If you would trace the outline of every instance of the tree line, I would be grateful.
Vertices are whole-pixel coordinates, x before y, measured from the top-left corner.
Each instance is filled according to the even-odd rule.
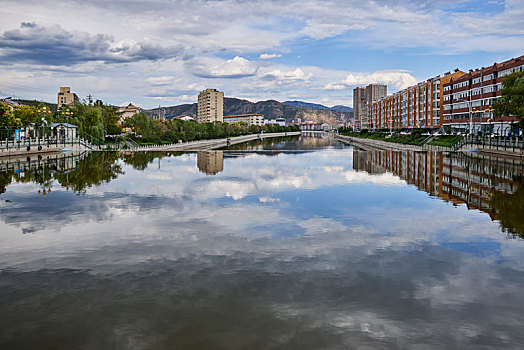
[[[66,122],[78,126],[80,134],[86,133],[99,139],[104,139],[105,135],[119,134],[122,132],[119,123],[120,113],[117,107],[108,105],[99,100],[92,104],[87,104],[79,103],[69,106],[65,106],[53,113],[48,105],[42,102],[35,105],[24,105],[16,107],[12,112],[7,105],[0,103],[0,127],[20,128],[28,126],[32,123],[39,126],[43,126],[58,122]]]
[[[119,124],[121,115],[117,107],[105,104],[99,100],[92,104],[78,103],[68,106],[64,106],[52,114],[49,106],[42,102],[35,105],[26,105],[20,106],[11,111],[7,105],[0,103],[0,127],[8,127],[12,129],[25,127],[33,123],[38,126],[43,126],[58,122],[67,122],[77,126],[81,135],[87,134],[100,140],[104,140],[108,135],[116,136],[121,139],[132,138],[139,143],[151,143],[155,144],[185,142],[203,139],[209,139],[230,137],[263,132],[271,133],[275,132],[300,131],[298,126],[265,125],[261,126],[253,125],[249,126],[245,123],[199,123],[195,121],[185,121],[177,119],[169,120],[156,120],[142,112],[127,118],[122,126]],[[131,130],[132,134],[125,134],[123,129]]]
[[[253,125],[250,126],[246,123],[199,123],[195,121],[186,121],[178,119],[166,120],[156,120],[148,116],[144,113],[138,113],[126,119],[124,123],[125,127],[131,128],[135,141],[142,143],[155,143],[153,144],[184,142],[206,139],[213,139],[231,137],[264,132],[265,133],[301,131],[298,125],[289,126],[271,125],[265,125],[261,126]]]

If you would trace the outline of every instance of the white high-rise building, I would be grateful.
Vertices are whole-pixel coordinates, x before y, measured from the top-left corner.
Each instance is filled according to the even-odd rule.
[[[219,91],[216,89],[207,89],[199,93],[198,98],[198,104],[197,121],[201,123],[208,122],[223,122],[223,103],[224,93]]]

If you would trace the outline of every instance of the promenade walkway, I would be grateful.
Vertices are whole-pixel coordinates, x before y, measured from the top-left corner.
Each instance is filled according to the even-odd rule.
[[[400,144],[396,143],[377,140],[354,137],[342,135],[335,135],[335,138],[349,143],[354,144],[364,149],[372,148],[373,149],[378,149],[394,151],[403,151],[407,150],[412,151],[423,151],[423,147],[421,146]]]
[[[183,143],[179,143],[164,145],[142,146],[128,149],[128,151],[183,151],[206,150],[210,150],[259,139],[290,136],[301,135],[300,131],[295,132],[268,133],[264,134],[254,134],[235,137],[209,140],[202,140]]]
[[[483,153],[495,156],[508,157],[506,156],[524,158],[524,146],[522,138],[513,139],[501,137],[500,138],[476,137],[467,137],[460,143],[453,148],[429,145],[407,145],[384,141],[340,135],[334,137],[344,142],[350,143],[364,149],[378,149],[392,151],[438,151],[456,151],[469,152],[473,150]]]
[[[183,143],[178,143],[163,145],[140,146],[135,143],[128,142],[120,145],[110,144],[99,145],[79,137],[72,139],[40,139],[9,141],[0,141],[0,157],[8,157],[48,153],[56,153],[60,152],[64,149],[69,149],[76,152],[80,152],[88,150],[97,151],[181,151],[210,150],[253,140],[269,138],[301,135],[300,131],[295,132],[289,132],[258,134],[254,134],[227,138],[208,140],[202,140]]]

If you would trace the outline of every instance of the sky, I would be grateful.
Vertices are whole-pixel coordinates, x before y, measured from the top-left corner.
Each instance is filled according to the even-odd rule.
[[[12,96],[55,102],[59,86],[68,86],[84,100],[88,95],[114,105],[130,102],[145,108],[197,102],[198,92],[206,88],[223,90],[226,96],[258,101],[272,99],[281,101],[296,100],[333,105],[352,106],[353,87],[374,83],[387,84],[390,93],[454,69],[469,70],[524,55],[524,0],[461,1],[443,0],[377,0],[373,1],[333,0],[259,0],[158,0],[142,1],[122,0],[108,1],[0,0],[0,97]]]

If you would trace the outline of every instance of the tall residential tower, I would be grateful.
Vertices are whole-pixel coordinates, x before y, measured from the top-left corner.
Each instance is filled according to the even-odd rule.
[[[383,98],[387,96],[387,85],[379,84],[370,84],[365,87],[358,87],[354,88],[353,93],[353,100],[354,116],[357,126],[360,130],[364,129],[373,128],[371,121],[369,120],[368,111],[370,105],[374,102]]]
[[[198,98],[198,108],[197,121],[201,123],[208,122],[223,122],[223,103],[224,93],[219,91],[215,89],[207,89],[199,93]]]

